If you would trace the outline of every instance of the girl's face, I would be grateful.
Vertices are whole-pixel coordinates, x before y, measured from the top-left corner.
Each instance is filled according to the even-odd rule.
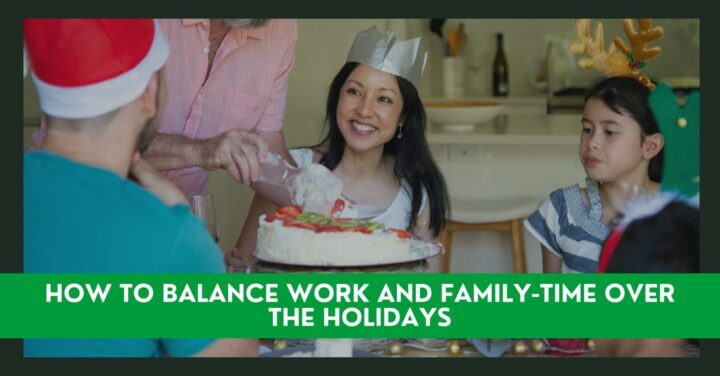
[[[580,143],[579,156],[588,177],[596,181],[609,182],[624,180],[637,181],[638,177],[647,176],[648,160],[643,152],[644,142],[640,125],[630,116],[619,114],[610,109],[600,98],[590,98],[585,104],[582,122],[582,130]]]
[[[403,100],[396,78],[391,74],[383,72],[363,64],[359,64],[350,75],[340,90],[339,100],[336,113],[337,123],[348,147],[356,151],[364,151],[381,147],[393,138],[396,133],[400,120],[403,107]]]

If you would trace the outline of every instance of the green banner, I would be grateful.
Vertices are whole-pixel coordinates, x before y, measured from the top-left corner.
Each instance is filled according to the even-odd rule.
[[[0,295],[3,301],[0,311],[0,338],[184,338],[201,337],[286,338],[720,338],[720,274],[589,274],[575,275],[545,274],[347,274],[122,275],[116,274],[0,274]]]

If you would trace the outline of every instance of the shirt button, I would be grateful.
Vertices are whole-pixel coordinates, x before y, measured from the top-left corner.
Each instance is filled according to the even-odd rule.
[[[678,119],[678,126],[681,128],[685,128],[687,125],[687,120],[685,118],[681,117],[679,118]]]
[[[203,50],[204,53],[207,54],[209,53],[209,48],[207,47],[206,46]]]
[[[207,21],[209,20],[206,20],[202,21],[202,24],[206,26],[207,26],[209,22]]]

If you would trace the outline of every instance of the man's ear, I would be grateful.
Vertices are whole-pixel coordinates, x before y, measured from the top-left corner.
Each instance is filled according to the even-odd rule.
[[[642,148],[643,150],[643,157],[648,160],[652,159],[654,157],[661,151],[664,146],[664,138],[660,133],[656,133],[645,137]]]
[[[147,86],[139,98],[140,104],[140,108],[143,114],[148,118],[154,117],[158,111],[156,98],[158,89],[158,81],[157,72],[152,74],[152,76]]]

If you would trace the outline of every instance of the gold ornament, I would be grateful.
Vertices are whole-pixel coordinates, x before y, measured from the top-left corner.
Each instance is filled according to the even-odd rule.
[[[513,348],[513,353],[516,355],[523,355],[527,354],[528,350],[528,347],[523,340],[519,340],[514,343]]]
[[[397,341],[390,344],[390,353],[393,355],[400,355],[403,351],[403,346],[402,342]]]
[[[449,354],[455,356],[459,356],[462,352],[462,346],[459,340],[451,340],[448,344],[447,350]]]
[[[537,339],[533,341],[532,348],[534,353],[538,354],[542,354],[544,353],[546,349],[546,345],[544,340],[541,339]]]
[[[282,350],[287,348],[287,341],[280,339],[275,339],[273,343],[273,349],[276,350]]]
[[[593,339],[588,339],[586,344],[589,351],[595,351],[595,343]]]

